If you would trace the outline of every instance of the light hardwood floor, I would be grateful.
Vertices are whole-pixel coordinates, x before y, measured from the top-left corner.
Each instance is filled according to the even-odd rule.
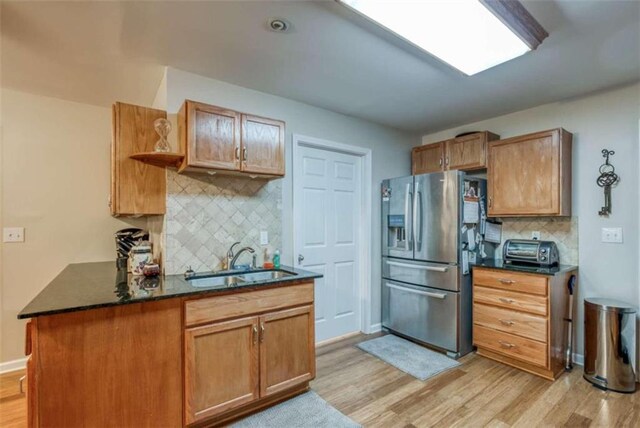
[[[620,394],[596,389],[582,379],[582,369],[577,367],[554,383],[472,354],[460,359],[463,365],[423,382],[394,368],[354,347],[358,342],[377,336],[360,335],[318,348],[317,353],[317,379],[310,384],[314,390],[340,411],[367,427],[416,427],[435,426],[494,427],[517,426],[525,427],[544,426],[640,426],[640,392],[633,394]],[[26,403],[18,388],[18,380],[23,371],[0,375],[0,427],[26,427]]]

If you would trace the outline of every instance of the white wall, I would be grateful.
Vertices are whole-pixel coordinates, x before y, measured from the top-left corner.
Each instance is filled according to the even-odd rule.
[[[372,324],[380,323],[381,245],[380,223],[381,207],[379,187],[382,179],[410,174],[410,149],[419,143],[419,136],[340,114],[284,98],[264,93],[174,69],[169,68],[166,75],[167,93],[167,109],[169,114],[177,112],[185,99],[204,102],[232,109],[286,121],[286,176],[283,180],[283,263],[294,265],[292,223],[292,134],[299,134],[372,149],[372,215],[373,232],[372,237]]]
[[[2,345],[0,361],[5,362],[24,357],[24,321],[17,320],[16,315],[69,263],[115,260],[115,247],[113,233],[132,224],[144,227],[144,220],[119,220],[111,217],[108,206],[110,179],[111,112],[109,108],[99,107],[2,89],[2,145],[3,157],[0,171],[2,188],[2,226],[25,226],[26,243],[2,244],[2,304],[1,325]]]
[[[602,296],[619,299],[637,305],[640,301],[638,264],[639,258],[639,238],[638,197],[639,176],[638,165],[639,153],[640,83],[616,89],[562,102],[550,104],[430,134],[423,136],[423,144],[442,140],[466,131],[487,130],[497,133],[504,138],[557,127],[563,127],[573,134],[573,215],[579,217],[579,265],[578,318],[575,322],[577,329],[577,352],[583,353],[583,297]],[[612,190],[612,215],[608,218],[599,217],[598,212],[603,203],[603,190],[596,185],[599,166],[604,162],[600,151],[604,148],[615,150],[616,154],[611,159],[621,179],[619,185]],[[600,229],[609,226],[624,227],[624,244],[606,244],[600,242]]]

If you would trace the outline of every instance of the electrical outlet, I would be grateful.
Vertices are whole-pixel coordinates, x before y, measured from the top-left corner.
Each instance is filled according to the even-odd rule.
[[[260,245],[268,245],[269,242],[268,237],[268,231],[260,231]]]
[[[24,227],[4,227],[3,230],[3,242],[8,243],[24,242],[25,238],[24,237]]]
[[[604,243],[623,243],[623,229],[620,227],[603,227],[601,230],[601,241]]]
[[[541,235],[540,231],[532,231],[531,238],[531,239],[536,240],[540,240],[541,236]]]

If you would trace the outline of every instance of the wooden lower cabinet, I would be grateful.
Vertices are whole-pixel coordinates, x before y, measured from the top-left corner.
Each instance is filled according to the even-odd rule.
[[[259,371],[258,316],[230,321],[220,322],[200,327],[187,329],[185,333],[185,411],[187,424],[211,417],[255,400],[259,397]]]
[[[265,397],[309,381],[315,377],[315,349],[313,305],[296,308],[267,314],[260,319],[261,330],[260,359],[260,396]]]
[[[40,316],[28,322],[26,334],[28,427],[167,427],[220,425],[308,390],[309,383],[315,376],[314,298],[313,281],[299,283],[267,286],[251,290],[233,291],[212,297],[190,298],[175,298]]]
[[[473,268],[473,342],[479,354],[551,380],[555,379],[563,372],[566,343],[564,318],[566,317],[568,293],[567,284],[569,277],[578,272],[574,270],[551,275],[533,274],[486,268]]]
[[[184,380],[185,400],[185,424],[191,426],[216,425],[263,407],[307,388],[309,381],[315,378],[315,345],[313,295],[313,283],[186,301],[185,306],[185,320],[187,327],[199,322],[208,324],[186,328],[184,338],[185,376]]]

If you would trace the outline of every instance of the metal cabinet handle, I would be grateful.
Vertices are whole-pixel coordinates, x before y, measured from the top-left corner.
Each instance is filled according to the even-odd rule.
[[[511,326],[515,324],[515,321],[511,320],[507,320],[499,319],[500,323],[507,326]]]
[[[26,379],[26,375],[23,375],[19,380],[19,388],[20,394],[24,394],[24,387],[23,387],[25,379]]]
[[[514,344],[502,341],[499,341],[500,346],[507,349],[511,349],[516,347],[516,345]]]
[[[489,197],[488,202],[489,202],[488,204],[491,209],[492,205],[492,197]]]
[[[237,145],[235,148],[235,157],[238,161],[240,158],[240,149]]]
[[[499,298],[499,300],[505,303],[511,304],[515,301],[512,299],[504,298],[500,297],[502,298]]]
[[[243,159],[242,159],[245,163],[247,160],[247,148],[245,148],[247,147],[243,148]]]
[[[439,166],[442,166],[443,164],[443,160],[441,157],[439,160]]]
[[[511,280],[502,278],[498,280],[503,284],[513,284],[517,281],[513,280]]]
[[[445,159],[445,165],[448,166],[449,164],[449,159],[448,155]]]
[[[265,330],[265,328],[264,323],[261,323],[261,327],[260,342],[264,342]]]
[[[408,268],[438,272],[446,273],[450,269],[447,267],[437,267],[429,266],[415,265],[397,262],[389,261],[387,261],[387,264],[391,266],[403,267]]]
[[[253,344],[257,344],[258,338],[258,329],[257,325],[253,325]]]
[[[410,293],[424,296],[429,297],[431,297],[443,300],[446,298],[446,294],[442,293],[436,293],[423,291],[415,290],[411,288],[404,287],[388,283],[385,283],[387,287]]]

